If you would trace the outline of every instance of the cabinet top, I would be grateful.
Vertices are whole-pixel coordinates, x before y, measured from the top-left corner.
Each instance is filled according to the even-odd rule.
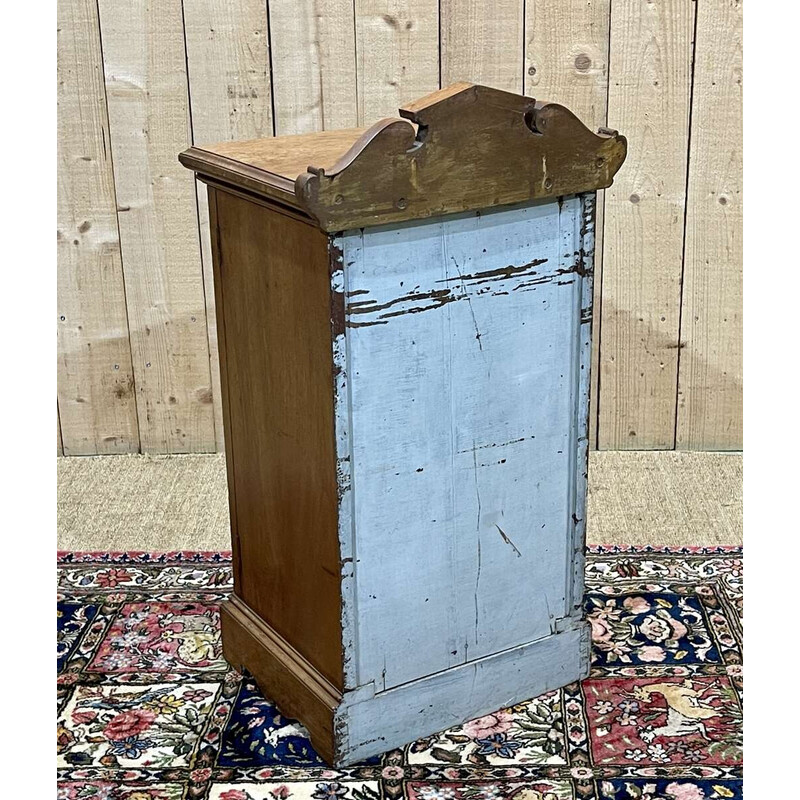
[[[565,107],[479,85],[459,83],[431,94],[399,110],[400,118],[386,118],[368,127],[191,147],[180,155],[180,161],[206,181],[236,187],[301,212],[327,232],[428,217],[596,190],[610,186],[627,153],[626,137],[606,128],[593,133]]]

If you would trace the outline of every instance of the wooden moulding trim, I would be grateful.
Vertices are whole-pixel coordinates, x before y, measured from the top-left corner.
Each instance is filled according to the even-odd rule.
[[[342,694],[292,646],[234,594],[220,608],[224,657],[237,668],[244,667],[251,673],[259,685],[268,689],[273,700],[284,715],[301,720],[309,733],[314,747],[320,755],[331,764],[334,756],[334,744],[333,721],[336,708],[341,704]]]
[[[276,174],[247,161],[247,153],[281,155],[301,147],[309,149],[309,162],[315,158],[312,134],[299,143],[294,136],[241,144],[236,158],[194,146],[179,156],[182,163],[200,175],[245,189],[305,213],[327,232],[424,218],[581,193],[609,187],[627,155],[627,141],[618,132],[603,128],[594,134],[566,107],[483,86],[463,83],[435,92],[399,110],[400,117],[380,120],[337,156],[326,151],[334,163],[309,165],[305,172]]]
[[[296,204],[289,204],[282,202],[277,198],[270,198],[262,194],[203,175],[198,175],[199,179],[211,190],[215,190],[241,198],[276,212],[318,228],[317,221],[298,208]]]
[[[628,146],[624,137],[605,128],[594,134],[565,107],[473,84],[460,84],[430,95],[400,110],[401,119],[383,119],[371,128],[329,169],[312,166],[296,180],[296,194],[324,230],[332,231],[441,215],[592,191],[610,186],[625,157]]]
[[[179,160],[182,165],[196,172],[201,179],[209,178],[219,183],[239,187],[284,205],[308,213],[296,195],[294,183],[285,177],[197,147],[191,147],[179,155]]]

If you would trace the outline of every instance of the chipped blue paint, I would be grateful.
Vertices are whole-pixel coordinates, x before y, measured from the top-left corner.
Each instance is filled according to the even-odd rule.
[[[343,588],[343,620],[346,693],[337,724],[347,741],[342,750],[345,760],[386,749],[379,743],[368,746],[369,730],[382,728],[381,717],[436,685],[435,697],[461,719],[431,712],[408,719],[393,737],[405,741],[493,709],[495,700],[521,700],[552,686],[559,675],[573,681],[588,669],[581,614],[590,352],[594,194],[555,201],[347,232],[334,238],[333,292],[345,304],[344,329],[335,332],[336,416]],[[537,656],[538,673],[512,669],[507,680],[484,666],[501,653],[523,653],[534,642],[538,653],[555,651],[552,670]],[[466,707],[460,696],[465,679],[473,687]]]

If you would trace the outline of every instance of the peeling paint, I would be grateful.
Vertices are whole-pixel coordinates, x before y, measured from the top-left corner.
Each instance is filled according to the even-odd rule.
[[[570,285],[574,280],[560,280],[565,276],[576,274],[584,278],[585,272],[581,257],[576,255],[576,262],[570,267],[553,270],[545,274],[540,274],[532,268],[547,263],[549,258],[534,259],[519,266],[510,265],[470,274],[461,274],[459,264],[450,256],[458,275],[437,280],[436,283],[457,283],[461,285],[448,288],[420,290],[419,286],[399,296],[380,301],[376,298],[367,298],[369,290],[363,289],[348,293],[348,297],[358,296],[363,299],[348,302],[345,308],[347,328],[359,328],[387,324],[390,319],[406,315],[436,310],[450,303],[465,300],[471,307],[473,297],[490,296],[505,296],[513,292],[531,290],[545,284]],[[473,309],[471,308],[476,339],[482,351],[481,332]],[[475,290],[478,285],[484,288]],[[501,284],[496,286],[484,284]]]
[[[537,274],[532,268],[548,262],[548,258],[538,258],[521,265],[515,266],[513,264],[502,267],[471,274],[463,275],[459,274],[459,278],[448,278],[436,282],[451,282],[457,280],[464,282],[484,283],[491,281],[503,280],[515,276],[520,276],[528,274]]]
[[[341,403],[349,402],[350,462],[342,459],[341,502],[360,529],[348,557],[345,610],[355,654],[346,667],[358,684],[373,683],[378,697],[387,697],[414,682],[425,683],[435,674],[449,674],[461,664],[474,664],[518,643],[552,635],[555,626],[572,617],[581,587],[570,563],[584,524],[572,525],[569,514],[584,515],[577,503],[582,483],[580,415],[588,401],[583,386],[589,355],[584,346],[590,318],[591,246],[579,231],[590,228],[581,199],[567,196],[562,202],[521,209],[511,208],[474,217],[346,232],[343,236],[345,327]],[[393,581],[396,574],[404,575],[402,608]],[[497,588],[507,583],[520,587],[512,599]],[[507,613],[509,624],[496,625],[497,615]],[[354,701],[351,710],[374,703]],[[522,603],[533,613],[517,613]],[[542,593],[551,607],[546,615]]]

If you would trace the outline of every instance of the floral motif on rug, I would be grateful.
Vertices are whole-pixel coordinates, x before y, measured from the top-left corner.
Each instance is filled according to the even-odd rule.
[[[64,553],[59,555],[57,748],[59,800],[537,800],[742,800],[742,557],[740,548],[661,550],[650,548],[592,548],[586,560],[586,611],[592,627],[593,660],[590,678],[407,745],[346,769],[330,769],[319,759],[299,722],[284,717],[248,676],[233,671],[222,658],[218,608],[233,588],[229,553]]]

